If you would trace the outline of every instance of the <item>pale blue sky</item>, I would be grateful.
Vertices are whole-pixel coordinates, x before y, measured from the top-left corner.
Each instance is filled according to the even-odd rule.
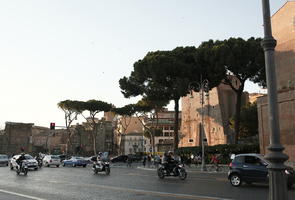
[[[64,125],[63,112],[57,108],[57,103],[64,99],[80,100],[99,99],[120,106],[136,101],[133,99],[124,99],[119,87],[118,80],[124,76],[128,76],[133,68],[133,63],[144,56],[148,51],[163,50],[170,50],[178,46],[197,46],[203,41],[211,39],[225,39],[231,37],[241,37],[246,39],[252,36],[257,37],[263,37],[261,0],[134,0],[7,0],[1,0],[0,5],[0,86],[1,90],[0,109],[0,126],[4,127],[5,121],[22,122],[48,127],[50,122],[54,122],[58,125]],[[270,0],[272,13],[282,6],[287,0]],[[259,88],[251,84],[245,89],[251,92],[259,92]]]

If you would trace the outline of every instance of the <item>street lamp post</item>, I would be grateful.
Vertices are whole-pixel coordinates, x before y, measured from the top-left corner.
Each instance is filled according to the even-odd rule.
[[[189,84],[189,88],[190,90],[194,90],[194,89],[198,90],[200,95],[201,113],[201,126],[200,128],[201,132],[201,136],[202,154],[202,158],[201,169],[202,171],[206,171],[205,158],[205,146],[204,141],[205,137],[204,128],[204,99],[204,90],[207,94],[208,93],[209,89],[209,81],[206,79],[203,80],[201,75],[201,77],[200,82],[192,82]],[[195,83],[195,87],[194,85]],[[207,96],[209,95],[205,95]]]
[[[276,41],[272,35],[269,0],[262,0],[263,15],[264,27],[264,38],[262,44],[264,49],[267,84],[268,96],[268,109],[270,137],[270,145],[268,148],[269,152],[265,158],[271,162],[268,166],[269,172],[269,200],[287,200],[288,198],[286,181],[285,172],[284,172],[286,168],[284,164],[285,161],[288,160],[288,156],[283,153],[284,148],[280,142],[280,131],[278,114],[277,93],[276,76],[275,61],[274,50],[276,45]]]

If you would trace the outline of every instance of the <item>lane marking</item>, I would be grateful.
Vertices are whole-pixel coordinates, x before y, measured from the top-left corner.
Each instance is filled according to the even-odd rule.
[[[42,198],[41,198],[28,195],[26,195],[19,193],[14,192],[0,189],[0,192],[13,195],[26,198],[28,199],[39,200],[47,200]]]

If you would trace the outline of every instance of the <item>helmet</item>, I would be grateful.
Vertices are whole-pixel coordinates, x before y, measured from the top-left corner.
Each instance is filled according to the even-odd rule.
[[[172,151],[168,151],[168,153],[169,155],[173,155],[173,152]]]

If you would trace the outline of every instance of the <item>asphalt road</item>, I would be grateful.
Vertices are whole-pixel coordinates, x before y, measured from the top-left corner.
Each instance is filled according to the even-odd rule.
[[[203,173],[188,169],[188,178],[184,181],[174,177],[166,178],[162,180],[158,178],[155,171],[135,168],[130,168],[115,166],[111,169],[111,175],[109,176],[103,174],[93,175],[90,166],[86,168],[75,167],[43,168],[38,171],[30,171],[27,176],[17,176],[15,171],[11,171],[8,167],[0,167],[0,200],[92,200],[96,199],[103,200],[133,200],[137,199],[144,200],[153,200],[157,199],[166,200],[177,200],[181,199],[196,200],[214,200],[223,199],[260,200],[267,199],[268,189],[268,185],[244,185],[238,188],[232,187],[227,180],[226,174],[214,173]],[[295,199],[295,187],[289,191],[290,200]]]

